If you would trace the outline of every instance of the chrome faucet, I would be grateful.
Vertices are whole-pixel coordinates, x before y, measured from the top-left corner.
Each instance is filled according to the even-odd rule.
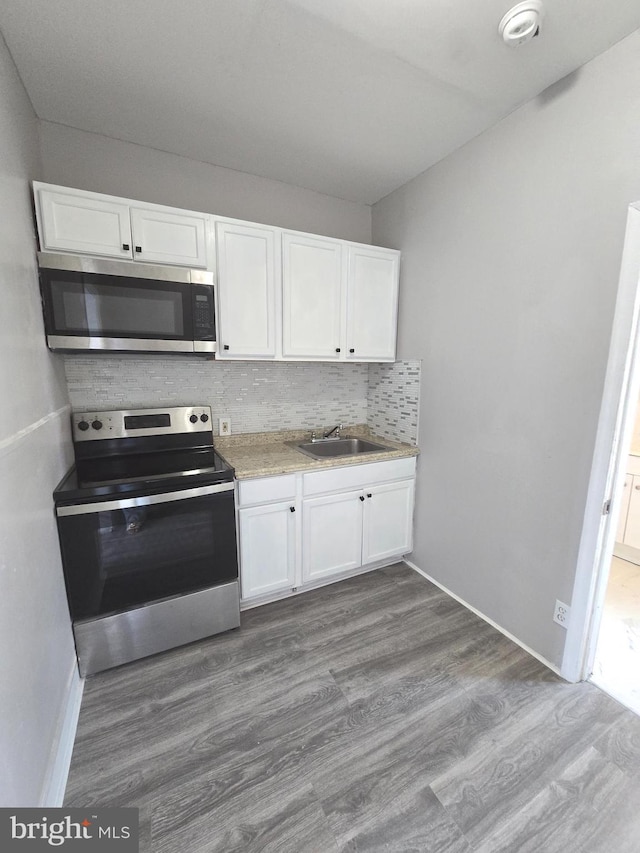
[[[330,437],[335,432],[335,438],[340,438],[340,432],[343,428],[343,424],[340,423],[328,431],[323,434],[323,438],[326,439]]]

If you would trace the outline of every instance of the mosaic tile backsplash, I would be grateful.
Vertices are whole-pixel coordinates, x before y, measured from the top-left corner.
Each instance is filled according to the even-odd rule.
[[[75,355],[63,357],[71,404],[75,411],[151,407],[165,405],[207,404],[212,408],[214,431],[220,417],[230,417],[232,433],[241,433],[295,429],[314,429],[331,426],[339,422],[347,424],[369,423],[376,432],[378,421],[385,428],[381,435],[416,444],[417,437],[417,394],[413,391],[420,362],[402,362],[386,365],[308,363],[272,363],[208,361],[188,357],[128,356],[108,357]],[[402,402],[403,412],[409,410],[411,400],[416,410],[408,416],[393,409]],[[379,374],[380,367],[399,368],[403,365],[418,366]],[[394,390],[394,383],[407,383],[407,392],[400,387]],[[367,399],[373,387],[374,401]]]
[[[417,445],[421,362],[417,360],[405,360],[393,363],[377,364],[369,364],[367,402],[367,422],[372,431],[379,436]]]

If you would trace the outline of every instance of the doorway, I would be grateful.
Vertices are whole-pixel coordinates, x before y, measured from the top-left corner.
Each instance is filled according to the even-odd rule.
[[[632,436],[626,464],[626,474],[615,498],[611,522],[616,521],[615,541],[608,576],[591,678],[593,682],[640,716],[640,399],[636,406]]]
[[[594,682],[615,677],[611,663],[605,674],[605,665],[596,673],[597,661],[603,661],[608,648],[612,649],[613,635],[625,633],[620,626],[626,617],[626,603],[629,582],[634,583],[636,565],[614,552],[615,540],[620,537],[618,518],[623,515],[627,524],[631,502],[623,509],[625,480],[629,483],[629,459],[640,389],[640,201],[629,207],[617,299],[602,402],[585,511],[566,641],[561,674],[570,681],[584,680],[593,675]],[[621,644],[630,639],[625,636],[619,637]]]

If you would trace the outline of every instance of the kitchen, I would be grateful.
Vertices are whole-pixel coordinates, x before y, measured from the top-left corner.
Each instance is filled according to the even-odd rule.
[[[49,354],[44,347],[37,281],[30,181],[37,180],[352,241],[397,248],[403,252],[397,358],[408,363],[421,362],[418,482],[412,562],[556,667],[561,667],[564,633],[549,618],[555,598],[569,601],[617,281],[627,205],[640,197],[633,118],[638,110],[633,83],[638,38],[636,33],[597,56],[567,82],[524,106],[409,184],[374,204],[340,200],[338,187],[331,195],[299,188],[293,172],[289,185],[67,126],[72,121],[36,118],[5,50],[3,54],[2,145],[4,163],[2,273],[9,295],[2,318],[4,414],[3,419],[3,574],[9,588],[3,634],[5,645],[19,636],[21,653],[10,660],[7,681],[19,704],[8,746],[8,789],[17,791],[21,802],[38,802],[51,766],[49,754],[74,685],[71,677],[74,655],[59,567],[51,567],[51,552],[58,546],[50,494],[71,463],[67,367],[72,357]],[[88,408],[103,399],[102,409],[154,403],[152,380],[143,400],[131,395],[118,406],[98,393],[116,377],[116,368],[100,361],[104,381]],[[368,400],[372,367],[351,386],[349,374],[363,368],[339,365],[347,400]],[[259,366],[279,389],[281,378],[299,365]],[[332,408],[330,417],[312,417],[312,427],[329,428],[347,417]],[[230,416],[233,436],[243,407],[218,409],[213,417]],[[257,420],[269,407],[269,400],[259,396],[249,404]],[[74,376],[72,383],[90,393],[96,375]],[[306,374],[322,393],[333,375]],[[228,394],[229,405],[245,386],[238,366],[238,394]],[[281,410],[291,411],[290,398],[283,397]],[[608,47],[631,30],[610,37]],[[199,369],[234,366],[204,363]],[[125,378],[136,382],[135,368]]]

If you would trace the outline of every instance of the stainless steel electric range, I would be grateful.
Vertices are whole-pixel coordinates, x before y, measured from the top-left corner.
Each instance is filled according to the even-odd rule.
[[[75,413],[71,420],[76,464],[53,492],[66,586],[80,670],[84,676],[240,626],[238,571],[234,501],[234,471],[215,450],[209,407],[190,407]]]

